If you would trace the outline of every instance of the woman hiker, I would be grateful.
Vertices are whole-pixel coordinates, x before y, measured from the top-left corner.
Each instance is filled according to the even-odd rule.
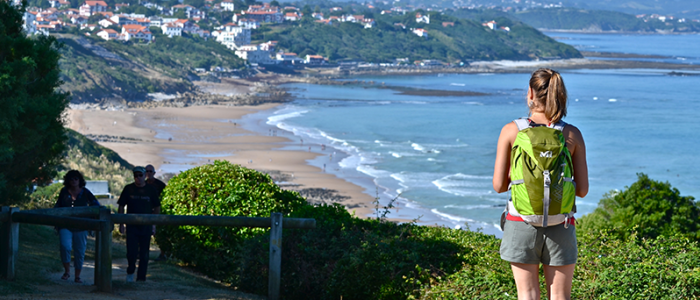
[[[571,298],[572,279],[577,258],[577,247],[573,216],[575,212],[574,197],[585,197],[589,187],[585,145],[581,132],[574,126],[560,121],[567,113],[567,92],[560,74],[550,69],[539,69],[531,74],[527,95],[527,105],[529,109],[529,118],[508,123],[502,129],[498,140],[493,179],[494,190],[499,193],[505,192],[511,189],[511,197],[503,225],[503,234],[500,251],[501,258],[510,263],[517,289],[519,299],[540,299],[539,264],[543,265],[548,297],[551,300]],[[525,128],[535,128],[541,126],[558,129],[558,131],[549,131],[551,136],[560,137],[555,140],[562,153],[570,154],[563,163],[556,163],[566,168],[567,162],[571,165],[566,171],[569,177],[565,178],[563,169],[550,175],[555,178],[558,174],[569,181],[568,189],[564,194],[574,208],[564,212],[546,213],[541,213],[541,222],[532,221],[518,206],[513,197],[527,198],[529,194],[513,191],[516,185],[521,185],[516,189],[528,189],[549,191],[549,182],[538,187],[529,186],[521,167],[516,170],[517,159],[522,159],[517,153],[511,158],[511,151],[525,151],[516,147],[525,139],[518,133]],[[551,157],[553,153],[546,151],[542,151],[531,156],[529,166],[532,171],[532,162],[545,160]],[[549,197],[555,193],[540,192],[541,196],[540,203],[548,203],[546,212],[550,207]],[[549,171],[540,171],[541,181],[545,182],[550,176]],[[551,186],[566,181],[551,179]]]

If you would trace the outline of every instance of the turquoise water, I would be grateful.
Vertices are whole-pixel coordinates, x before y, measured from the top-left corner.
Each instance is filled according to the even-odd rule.
[[[326,171],[365,187],[368,194],[378,195],[384,204],[395,198],[398,211],[392,210],[391,217],[414,218],[420,216],[419,223],[452,226],[468,224],[471,229],[481,228],[485,232],[501,236],[496,224],[508,195],[493,192],[491,184],[496,142],[502,125],[527,114],[524,98],[529,74],[438,74],[422,76],[370,77],[358,78],[375,84],[332,86],[297,84],[287,85],[298,98],[294,102],[271,111],[249,116],[248,124],[257,118],[266,118],[268,124],[288,132],[325,155],[308,163],[321,167],[326,164]],[[587,197],[577,199],[579,216],[593,211],[605,193],[617,189],[622,189],[636,181],[636,174],[642,172],[657,180],[669,182],[684,195],[700,196],[700,176],[696,170],[700,164],[696,151],[700,127],[697,115],[700,110],[700,76],[668,76],[669,70],[573,70],[562,72],[569,94],[569,113],[565,120],[582,130],[587,146],[590,177],[590,191]],[[381,85],[432,89],[481,92],[488,95],[464,97],[430,97],[401,95],[394,90],[377,88]],[[635,50],[634,46],[626,44],[614,47],[615,41],[622,40],[614,35],[601,35],[609,52]],[[684,36],[683,43],[694,43],[694,49],[700,49],[700,36]],[[677,36],[653,36],[674,40]],[[564,41],[577,41],[577,35],[568,34],[574,38]],[[635,39],[624,39],[625,43],[632,43]],[[669,55],[664,52],[644,54]],[[579,35],[581,39],[589,39],[588,35]],[[297,142],[288,148],[300,147]],[[650,36],[635,36],[646,40]],[[326,145],[323,151],[317,145]]]

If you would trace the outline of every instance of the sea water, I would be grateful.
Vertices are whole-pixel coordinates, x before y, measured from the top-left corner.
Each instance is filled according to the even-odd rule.
[[[367,193],[378,197],[383,206],[395,198],[389,217],[409,219],[418,218],[418,224],[438,224],[452,227],[465,225],[500,237],[498,221],[509,195],[494,193],[491,183],[497,138],[503,125],[527,114],[525,99],[529,74],[437,74],[433,75],[353,78],[366,83],[342,85],[287,84],[297,99],[291,103],[247,118],[266,118],[268,124],[289,132],[298,140],[323,155],[309,163],[364,187]],[[568,90],[568,115],[564,120],[580,128],[586,143],[590,185],[590,191],[586,198],[577,198],[578,216],[592,212],[607,192],[623,189],[636,181],[638,173],[644,173],[654,180],[667,181],[684,195],[700,196],[698,146],[700,127],[700,74],[673,77],[670,70],[615,69],[611,70],[566,70],[561,72]],[[642,46],[634,47],[635,39],[623,39],[615,35],[598,35],[605,52],[618,52],[690,57],[691,53],[669,53],[679,48],[700,49],[700,36],[635,36],[643,46],[651,38],[669,46],[647,53]],[[403,95],[393,87],[478,92],[485,95],[440,97]],[[567,34],[572,45],[584,40],[594,45],[589,35]],[[672,43],[684,43],[676,47]],[[316,145],[324,145],[324,151]]]

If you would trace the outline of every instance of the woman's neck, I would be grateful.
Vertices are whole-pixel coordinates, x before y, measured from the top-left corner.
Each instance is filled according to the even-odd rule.
[[[69,187],[68,190],[71,194],[76,194],[80,192],[81,188],[82,187],[76,186],[72,186],[74,187]]]
[[[529,118],[532,121],[538,124],[549,124],[551,121],[547,118],[543,112],[531,112],[531,114]]]

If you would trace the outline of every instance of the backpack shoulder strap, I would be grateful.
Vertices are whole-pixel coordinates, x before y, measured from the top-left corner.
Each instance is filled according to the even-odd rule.
[[[521,118],[513,121],[517,126],[519,131],[521,131],[525,129],[530,127],[529,122],[526,118]]]
[[[568,124],[567,123],[561,120],[560,121],[556,123],[551,125],[551,128],[556,129],[563,132],[564,127]]]

